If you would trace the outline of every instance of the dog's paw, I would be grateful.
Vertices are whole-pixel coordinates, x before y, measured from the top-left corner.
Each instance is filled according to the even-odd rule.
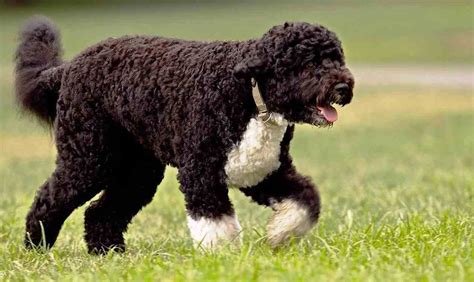
[[[205,250],[216,250],[221,246],[229,243],[236,246],[240,246],[241,242],[241,236],[242,230],[237,218],[235,215],[224,215],[219,218],[208,218],[202,217],[194,220],[191,216],[188,216],[188,225],[192,239],[194,240],[194,244],[196,248],[201,248]]]
[[[297,238],[302,236],[308,232],[316,222],[310,215],[308,208],[294,200],[291,199],[287,199],[280,202],[274,203],[272,206],[274,213],[270,221],[267,226],[267,239],[270,245],[275,248],[287,242],[289,239],[293,237]]]

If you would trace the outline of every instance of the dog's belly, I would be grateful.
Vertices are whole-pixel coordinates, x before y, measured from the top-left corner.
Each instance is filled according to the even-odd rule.
[[[280,163],[279,159],[281,150],[280,144],[287,129],[288,123],[280,114],[271,113],[271,119],[266,123],[259,118],[252,118],[248,124],[240,142],[233,147],[227,156],[227,161],[225,165],[225,172],[227,176],[227,184],[232,187],[244,188],[253,186],[259,183],[268,175],[280,167]]]

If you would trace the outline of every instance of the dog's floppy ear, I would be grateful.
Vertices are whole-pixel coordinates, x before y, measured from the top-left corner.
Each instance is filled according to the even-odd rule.
[[[241,62],[236,65],[234,69],[234,74],[237,78],[241,79],[242,78],[247,78],[256,77],[261,75],[264,74],[266,66],[265,62],[261,59],[256,57],[251,57],[245,59]]]

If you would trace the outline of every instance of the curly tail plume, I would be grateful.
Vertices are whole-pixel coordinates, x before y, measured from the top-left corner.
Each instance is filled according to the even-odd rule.
[[[16,63],[16,97],[21,106],[26,110],[36,115],[41,120],[50,124],[54,121],[56,114],[56,106],[62,73],[61,66],[62,62],[61,55],[60,33],[56,26],[46,17],[37,16],[27,21],[20,33],[20,40],[15,59]]]

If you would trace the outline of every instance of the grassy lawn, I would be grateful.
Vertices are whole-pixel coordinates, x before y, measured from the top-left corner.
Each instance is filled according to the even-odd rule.
[[[323,23],[340,32],[350,63],[472,63],[472,13],[472,4],[466,2],[427,4],[423,5],[389,1],[389,7],[370,1],[363,5],[277,3],[273,4],[233,4],[232,9],[216,4],[205,6],[175,6],[169,5],[142,7],[120,6],[31,8],[27,10],[0,9],[0,167],[0,280],[69,280],[224,281],[326,281],[345,280],[368,281],[474,281],[474,97],[471,90],[454,90],[425,87],[358,87],[353,103],[340,111],[340,119],[333,128],[327,130],[298,125],[291,148],[298,169],[318,183],[324,209],[317,227],[304,239],[280,250],[272,250],[263,242],[264,228],[271,211],[252,203],[236,190],[230,193],[244,231],[244,245],[240,250],[226,249],[218,254],[203,253],[193,249],[186,225],[183,197],[178,190],[175,170],[170,168],[152,203],[135,218],[127,235],[128,250],[124,255],[88,256],[83,239],[83,208],[75,212],[66,222],[54,248],[46,253],[28,252],[22,246],[24,218],[37,188],[53,171],[55,152],[50,133],[30,119],[19,114],[13,102],[12,57],[18,25],[35,10],[50,16],[61,26],[66,54],[69,58],[88,45],[106,37],[130,33],[158,34],[195,39],[240,39],[259,36],[272,25],[294,19]]]

